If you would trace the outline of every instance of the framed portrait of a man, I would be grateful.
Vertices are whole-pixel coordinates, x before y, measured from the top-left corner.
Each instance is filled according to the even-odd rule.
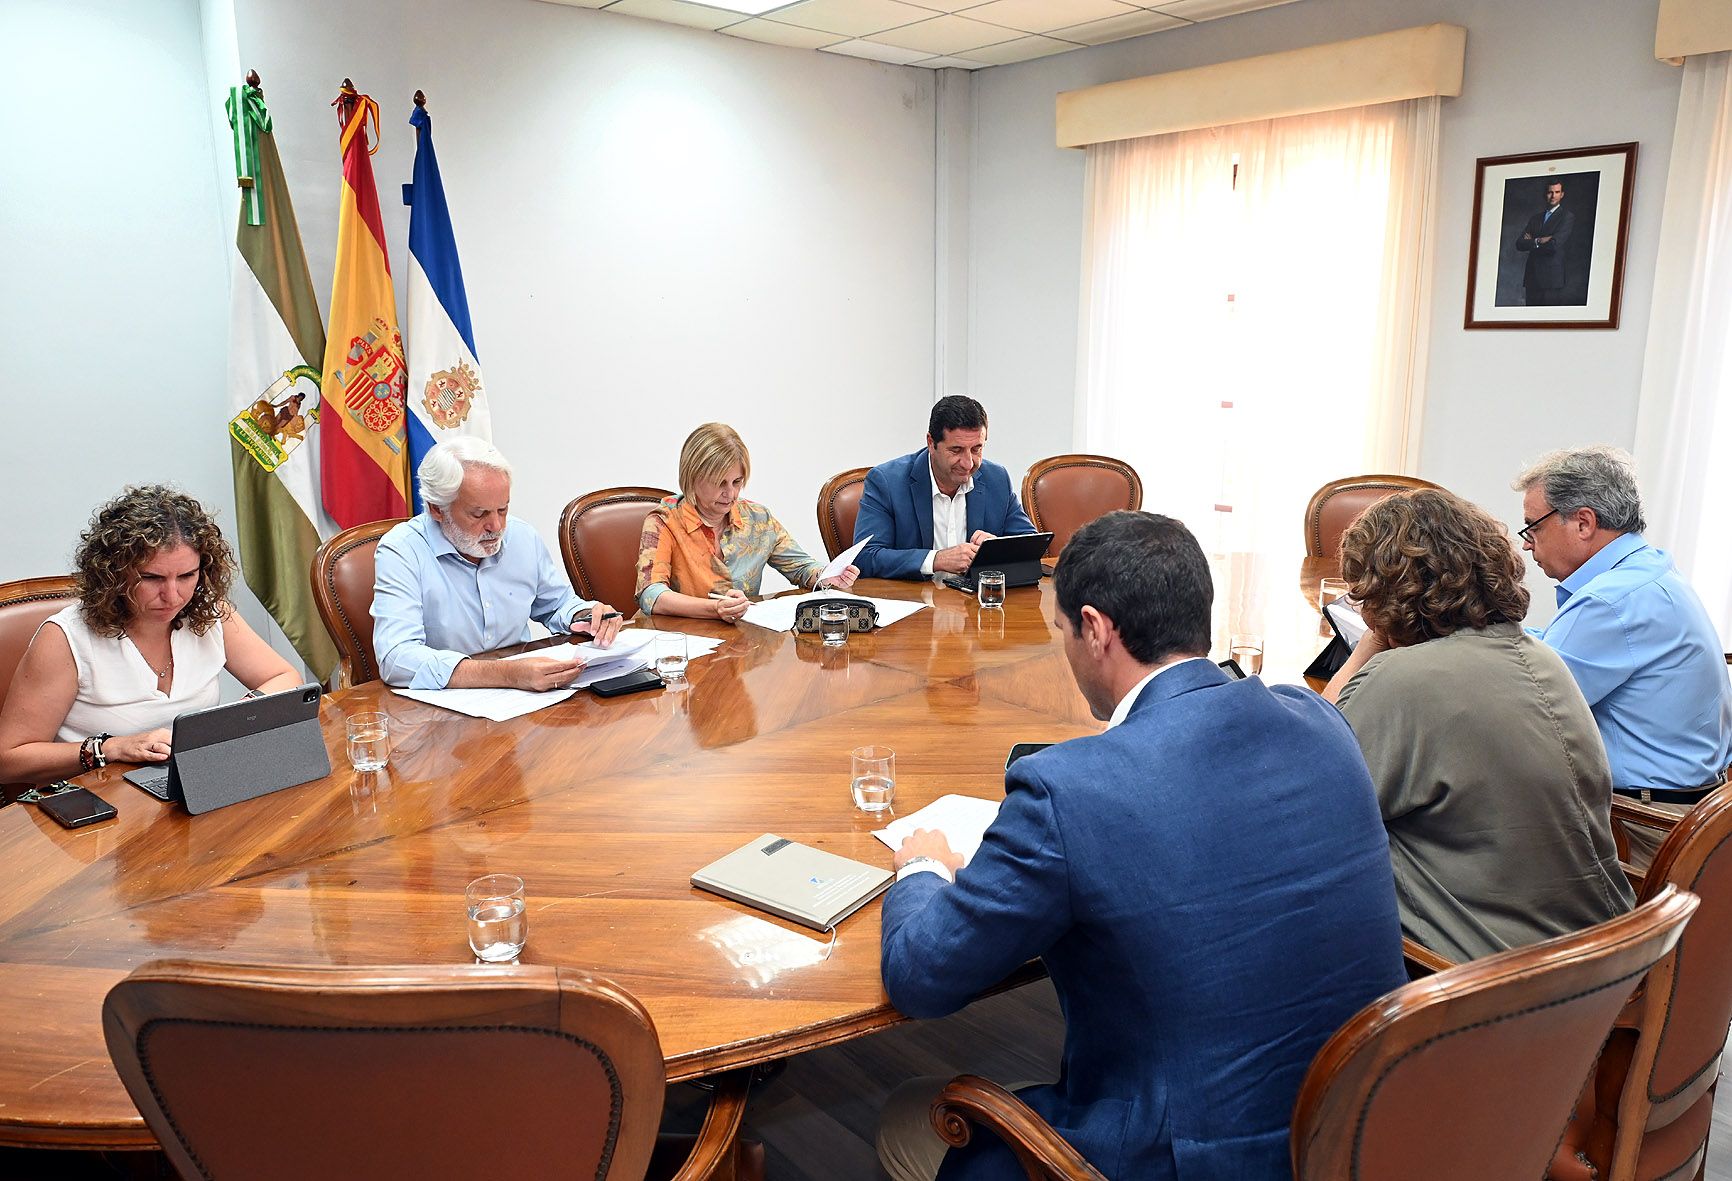
[[[1470,242],[1465,327],[1471,329],[1614,329],[1618,326],[1637,145],[1628,143],[1569,150],[1478,159]]]

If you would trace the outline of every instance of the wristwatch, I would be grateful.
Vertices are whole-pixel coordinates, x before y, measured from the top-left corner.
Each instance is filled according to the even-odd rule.
[[[913,872],[925,872],[929,870],[940,875],[948,882],[954,883],[954,873],[949,866],[935,858],[923,855],[918,855],[907,860],[897,869],[897,880],[899,881]]]

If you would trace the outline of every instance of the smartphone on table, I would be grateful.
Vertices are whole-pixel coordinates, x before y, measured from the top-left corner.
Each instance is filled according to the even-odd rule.
[[[117,814],[116,809],[94,793],[84,788],[75,787],[70,789],[41,795],[36,803],[61,826],[71,829],[83,827],[114,818]]]

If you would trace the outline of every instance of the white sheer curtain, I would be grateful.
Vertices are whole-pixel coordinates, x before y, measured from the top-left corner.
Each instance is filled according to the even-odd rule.
[[[1268,559],[1216,593],[1231,602],[1232,627],[1260,630],[1262,606],[1275,594],[1289,598],[1302,545],[1301,515],[1310,493],[1330,478],[1373,471],[1410,472],[1415,462],[1424,365],[1438,130],[1438,100],[1433,98],[1096,145],[1088,149],[1076,436],[1084,449],[1126,458],[1144,478],[1145,507],[1184,519],[1212,554],[1257,553]]]
[[[1732,641],[1732,532],[1727,513],[1732,504],[1732,53],[1687,57],[1669,172],[1638,418],[1637,454],[1651,539],[1672,553],[1714,617],[1723,641]]]

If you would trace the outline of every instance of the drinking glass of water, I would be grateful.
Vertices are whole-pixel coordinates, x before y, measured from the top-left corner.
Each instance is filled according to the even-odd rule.
[[[820,632],[824,644],[828,646],[844,645],[847,641],[848,629],[848,615],[846,606],[838,603],[823,603],[819,609]]]
[[[895,781],[895,751],[881,744],[856,747],[851,753],[852,772],[851,789],[854,804],[863,811],[874,814],[890,809],[893,801]]]
[[[1349,594],[1350,586],[1345,579],[1325,577],[1321,579],[1318,585],[1318,607],[1320,616],[1326,614],[1329,604]],[[1326,618],[1319,618],[1319,634],[1325,636],[1334,634]]]
[[[377,712],[351,714],[347,720],[348,753],[353,769],[358,772],[378,772],[388,765],[390,747],[388,715]]]
[[[489,963],[517,960],[526,942],[527,926],[524,881],[512,874],[490,874],[472,881],[466,889],[466,904],[468,919],[468,940],[475,957]]]
[[[655,670],[665,683],[684,682],[688,661],[687,637],[682,633],[672,632],[662,632],[657,634],[654,647]]]
[[[1005,573],[998,571],[981,571],[977,579],[977,598],[979,606],[983,608],[1003,608],[1005,600]]]
[[[1261,635],[1245,633],[1231,635],[1229,656],[1248,677],[1258,675],[1262,672],[1264,649],[1264,641]]]

